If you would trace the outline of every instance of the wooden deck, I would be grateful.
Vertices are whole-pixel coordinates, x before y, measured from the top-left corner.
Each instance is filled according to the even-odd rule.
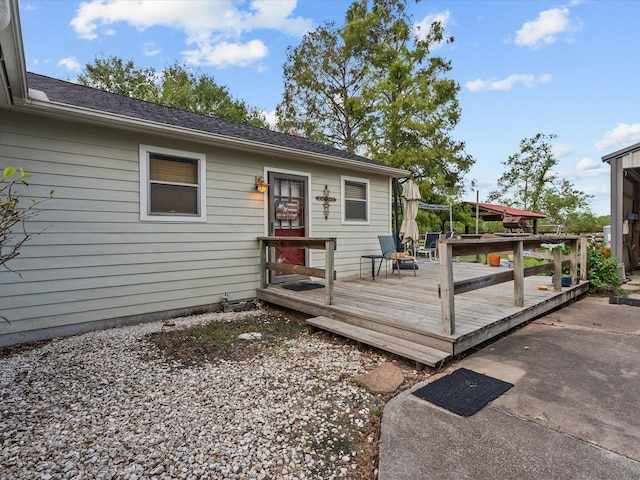
[[[363,265],[363,276],[340,278],[334,282],[333,303],[328,306],[325,301],[325,289],[294,291],[273,284],[259,289],[257,295],[260,300],[311,315],[308,323],[429,366],[436,366],[450,358],[526,322],[571,302],[588,291],[588,282],[563,288],[561,292],[554,291],[549,276],[532,276],[524,278],[524,306],[514,307],[514,281],[455,295],[455,331],[452,335],[442,334],[441,303],[437,293],[440,276],[439,263],[420,260],[416,278],[410,270],[402,270],[400,279],[396,273],[385,278],[384,272],[373,281],[370,272],[370,264]],[[453,275],[456,281],[476,278],[508,268],[467,262],[453,262]],[[547,286],[548,290],[540,290],[537,286]]]

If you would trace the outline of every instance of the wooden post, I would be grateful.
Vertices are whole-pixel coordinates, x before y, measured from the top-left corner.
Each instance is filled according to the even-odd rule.
[[[261,288],[266,288],[267,284],[267,270],[266,266],[267,262],[267,246],[265,240],[259,239],[260,259],[260,282]]]
[[[325,243],[325,302],[328,306],[333,304],[334,276],[334,258],[335,240],[327,240]]]
[[[562,291],[562,252],[560,248],[553,248],[554,272],[554,276],[553,281],[554,291],[558,292]]]
[[[570,255],[570,276],[572,285],[578,284],[579,282],[577,270],[578,262],[578,248],[579,240],[571,240],[570,243],[571,252]]]
[[[587,280],[588,256],[588,238],[583,236],[580,240],[580,280],[585,281]]]
[[[513,262],[514,282],[514,305],[520,307],[524,306],[524,280],[523,241],[518,241],[513,244],[513,256],[514,264]]]
[[[455,332],[454,284],[453,279],[452,252],[452,246],[445,241],[437,242],[438,254],[440,265],[440,286],[442,334],[451,335]]]

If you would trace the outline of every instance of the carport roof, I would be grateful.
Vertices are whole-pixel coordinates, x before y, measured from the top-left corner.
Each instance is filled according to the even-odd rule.
[[[515,217],[521,217],[531,219],[546,218],[546,215],[540,213],[522,210],[507,206],[502,205],[474,202],[465,202],[467,203],[475,208],[479,208],[479,216],[486,221],[502,221],[503,218],[508,216]]]
[[[622,156],[626,154],[640,149],[640,142],[630,146],[611,153],[606,155],[601,158],[603,162],[609,162],[613,159]]]

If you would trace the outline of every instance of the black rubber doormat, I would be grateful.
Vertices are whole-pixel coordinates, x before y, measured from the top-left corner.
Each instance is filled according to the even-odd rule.
[[[461,368],[446,376],[440,378],[413,392],[416,396],[448,410],[462,416],[471,416],[495,399],[510,389],[513,384],[466,369]]]
[[[282,287],[286,289],[289,289],[295,291],[304,291],[322,288],[324,288],[324,285],[320,284],[312,283],[294,283],[296,284],[291,284],[283,285]]]

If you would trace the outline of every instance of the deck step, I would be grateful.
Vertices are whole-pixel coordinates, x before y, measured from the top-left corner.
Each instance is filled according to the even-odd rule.
[[[371,330],[324,316],[317,316],[306,320],[307,323],[313,326],[363,343],[420,363],[432,367],[436,367],[446,359],[450,357],[449,353],[442,351],[387,334]]]

